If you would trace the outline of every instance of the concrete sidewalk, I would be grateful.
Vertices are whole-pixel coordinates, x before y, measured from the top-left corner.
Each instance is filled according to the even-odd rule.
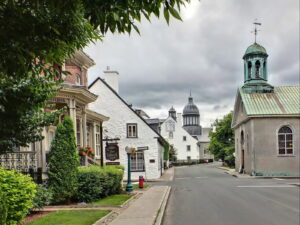
[[[162,207],[163,203],[165,202],[169,195],[170,191],[170,187],[166,186],[154,186],[149,188],[141,197],[132,202],[128,208],[127,208],[108,225],[153,225],[157,217],[159,212],[164,211],[164,207]]]

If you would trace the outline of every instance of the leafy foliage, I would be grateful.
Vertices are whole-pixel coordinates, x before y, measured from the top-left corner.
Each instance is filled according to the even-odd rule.
[[[15,225],[21,222],[29,211],[33,206],[33,199],[35,195],[36,191],[36,185],[28,175],[24,175],[19,172],[11,170],[6,170],[0,167],[0,191],[1,195],[0,206],[0,212],[1,216],[0,217],[1,225],[4,224],[11,225]]]
[[[46,206],[50,204],[52,199],[52,192],[48,189],[41,185],[38,185],[36,189],[36,191],[37,191],[34,199],[33,200],[34,207],[32,208],[42,210],[44,206]]]
[[[76,199],[81,202],[90,202],[98,200],[112,194],[119,194],[122,188],[121,184],[123,177],[123,170],[115,167],[110,167],[110,166],[102,168],[95,166],[88,167],[79,167],[78,184],[78,190],[76,194]]]
[[[75,139],[73,124],[72,120],[68,117],[65,117],[61,124],[58,124],[55,134],[55,137],[51,143],[51,147],[49,163],[49,188],[53,194],[53,203],[69,202],[74,195],[77,189],[78,169],[79,161]]]
[[[169,160],[170,145],[166,140],[163,140],[164,146],[164,160],[167,160],[165,161]]]
[[[235,150],[234,145],[234,131],[231,127],[232,117],[232,113],[228,113],[230,114],[225,115],[223,119],[222,120],[218,120],[218,118],[213,124],[216,128],[215,132],[210,132],[209,137],[210,135],[211,141],[209,147],[209,151],[214,155],[216,159],[221,159],[227,163],[230,166],[234,165],[234,159],[235,161],[233,154]]]
[[[107,0],[98,1],[90,0],[25,0],[21,1],[13,0],[3,0],[0,4],[0,84],[0,153],[4,151],[12,151],[14,147],[25,146],[32,142],[42,139],[41,128],[54,122],[55,115],[41,110],[47,106],[46,102],[54,96],[59,85],[62,81],[62,74],[67,74],[61,67],[65,59],[70,57],[77,50],[84,48],[89,42],[101,39],[107,32],[130,33],[133,29],[139,32],[135,22],[140,22],[143,15],[148,21],[152,15],[159,17],[161,7],[165,18],[169,24],[170,15],[180,20],[179,12],[180,7],[190,0],[162,0],[154,1],[142,0],[138,1],[132,0],[117,0],[113,1]]]

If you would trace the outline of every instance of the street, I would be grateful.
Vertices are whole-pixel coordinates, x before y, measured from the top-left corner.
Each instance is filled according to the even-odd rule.
[[[174,180],[171,182],[172,190],[164,216],[163,225],[299,225],[299,187],[290,183],[299,183],[299,180],[283,179],[266,179],[236,178],[230,175],[226,174],[224,170],[218,169],[218,164],[212,164],[208,165],[203,165],[175,168]]]

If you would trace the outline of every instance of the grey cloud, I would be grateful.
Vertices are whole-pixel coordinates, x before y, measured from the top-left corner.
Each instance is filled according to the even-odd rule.
[[[141,32],[141,36],[135,34],[129,35],[107,35],[103,42],[92,45],[86,48],[87,53],[96,61],[97,65],[90,70],[90,82],[102,74],[107,65],[120,72],[120,93],[127,101],[135,106],[155,110],[159,114],[173,105],[184,107],[191,88],[195,102],[199,105],[207,104],[212,106],[199,111],[203,114],[209,114],[214,112],[227,113],[224,111],[232,108],[237,88],[243,85],[243,64],[242,57],[247,47],[253,43],[253,34],[250,33],[253,28],[252,22],[256,17],[263,25],[259,31],[258,42],[266,47],[269,57],[269,80],[272,85],[296,85],[299,81],[299,2],[294,0],[254,0],[250,1],[230,0],[226,1],[212,0],[201,0],[194,16],[183,22],[172,20],[170,26],[166,26],[166,21],[154,19],[151,24],[145,21],[139,25]]]

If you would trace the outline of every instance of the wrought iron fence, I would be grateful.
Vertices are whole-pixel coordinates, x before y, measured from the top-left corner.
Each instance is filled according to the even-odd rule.
[[[14,152],[2,154],[0,154],[0,167],[3,167],[10,170],[13,169],[26,173],[28,173],[32,171],[36,172],[38,168],[37,155],[37,153],[32,151],[21,151],[17,152]]]

